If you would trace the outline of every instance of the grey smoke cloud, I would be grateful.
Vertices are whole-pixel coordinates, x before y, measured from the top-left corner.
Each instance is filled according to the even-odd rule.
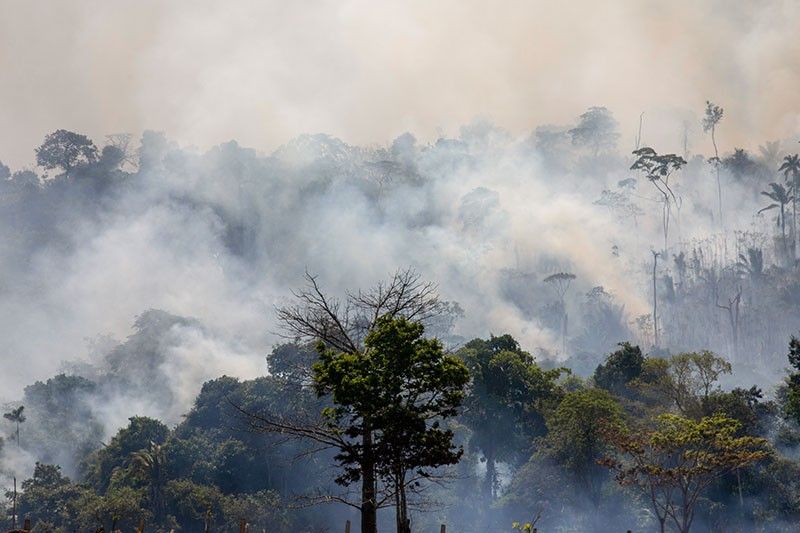
[[[108,2],[90,1],[43,3],[8,0],[0,6],[0,153],[0,158],[14,166],[32,163],[31,149],[50,131],[62,126],[98,137],[121,131],[162,130],[183,142],[207,147],[227,138],[268,151],[300,133],[323,131],[357,144],[384,143],[407,129],[428,140],[441,131],[450,133],[476,115],[486,116],[516,134],[537,123],[567,123],[580,109],[599,104],[613,108],[623,127],[623,142],[632,145],[640,112],[646,112],[645,140],[671,150],[680,147],[680,116],[700,111],[706,98],[722,103],[728,115],[719,135],[723,144],[747,145],[750,139],[785,138],[798,130],[800,51],[795,25],[800,7],[790,0],[731,2],[716,0],[666,2],[640,1],[552,3],[511,1],[371,2],[361,0],[298,2]]]

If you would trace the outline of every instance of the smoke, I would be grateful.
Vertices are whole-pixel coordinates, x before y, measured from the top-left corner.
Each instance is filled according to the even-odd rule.
[[[570,338],[587,341],[566,351],[593,359],[627,338],[639,341],[633,320],[650,312],[650,251],[661,245],[661,210],[657,193],[645,179],[633,180],[628,157],[643,110],[643,144],[683,154],[685,130],[688,155],[709,153],[707,137],[696,127],[706,97],[726,107],[717,138],[723,151],[797,133],[798,45],[792,25],[800,13],[797,4],[775,0],[758,4],[680,3],[667,8],[636,2],[551,6],[541,3],[492,4],[479,2],[398,3],[318,2],[314,4],[240,3],[233,5],[143,2],[128,6],[91,1],[49,6],[9,1],[0,8],[0,59],[8,82],[0,85],[0,135],[0,158],[16,170],[33,163],[33,150],[50,130],[65,128],[89,133],[100,146],[104,133],[164,129],[174,143],[150,133],[143,138],[140,170],[98,183],[90,172],[70,178],[50,176],[36,193],[0,193],[3,231],[0,241],[0,322],[3,400],[19,400],[25,386],[65,368],[105,382],[90,404],[105,440],[133,414],[152,415],[172,425],[187,411],[204,381],[225,373],[246,379],[265,373],[264,357],[280,339],[273,312],[310,271],[334,295],[371,286],[399,268],[412,266],[466,312],[448,334],[452,341],[509,332],[541,359],[565,360],[559,313],[569,314]],[[682,208],[674,214],[671,242],[693,242],[722,231],[714,217],[715,177],[701,157],[674,178]],[[620,125],[619,150],[598,154],[571,144],[565,135],[586,107],[602,103],[612,109]],[[726,230],[772,230],[773,220],[752,217],[761,204],[754,186],[725,179]],[[582,314],[587,293],[599,286],[620,320],[602,330]],[[557,297],[543,278],[558,271],[576,274],[561,311],[553,307]],[[723,326],[718,324],[713,346],[687,346],[719,349]],[[616,193],[617,203],[600,202],[605,192]],[[554,145],[543,146],[542,133],[554,134]],[[732,246],[720,253],[730,260],[740,251]],[[122,340],[97,344],[98,334]],[[172,319],[147,313],[163,309]],[[30,456],[13,459],[28,466]]]
[[[384,143],[405,131],[414,131],[424,142],[448,134],[477,115],[486,116],[519,136],[532,124],[569,122],[576,110],[600,103],[614,109],[622,125],[623,145],[633,146],[640,112],[645,112],[644,140],[674,151],[681,145],[681,121],[702,109],[705,99],[715,100],[729,112],[718,138],[723,144],[750,147],[753,139],[783,138],[796,132],[798,125],[799,46],[793,21],[800,15],[800,6],[790,0],[733,3],[716,0],[671,3],[627,1],[606,5],[588,1],[556,6],[546,2],[507,2],[501,7],[486,1],[405,2],[325,1],[287,5],[283,2],[140,2],[128,4],[85,1],[50,6],[14,0],[0,6],[0,64],[5,82],[0,89],[0,143],[3,159],[17,168],[32,162],[30,150],[50,131],[62,127],[99,137],[110,132],[156,129],[188,143],[208,147],[228,137],[268,152],[301,133],[323,131],[355,144]],[[698,151],[708,141],[698,139]]]

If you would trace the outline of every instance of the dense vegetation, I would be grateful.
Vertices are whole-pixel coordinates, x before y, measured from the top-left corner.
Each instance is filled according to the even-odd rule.
[[[127,255],[147,266],[146,277],[167,279],[142,291],[169,310],[140,308],[126,340],[104,335],[91,339],[87,356],[65,360],[60,371],[34,382],[6,406],[2,467],[10,519],[30,517],[38,531],[136,530],[237,531],[243,518],[253,531],[336,531],[349,519],[368,533],[380,530],[427,531],[444,522],[456,533],[538,528],[542,531],[676,530],[783,531],[800,523],[800,341],[795,339],[800,301],[800,237],[795,214],[800,162],[779,143],[766,143],[757,157],[742,149],[718,150],[716,134],[724,125],[722,109],[708,102],[702,126],[713,138],[714,156],[666,153],[638,144],[631,155],[619,154],[617,125],[608,109],[591,108],[569,127],[540,127],[528,139],[516,140],[485,122],[466,126],[459,137],[421,146],[407,133],[385,148],[357,148],[324,136],[304,136],[267,157],[229,142],[202,154],[180,149],[160,134],[146,132],[135,152],[129,136],[112,136],[101,150],[84,135],[62,130],[49,134],[35,154],[43,174],[0,166],[0,219],[4,225],[2,300],[23,307],[47,294],[50,304],[108,289],[128,275],[125,261],[103,263],[126,245],[121,235],[146,244]],[[510,190],[533,194],[546,182],[549,198],[570,197],[530,241]],[[214,375],[218,358],[268,353],[255,378]],[[245,333],[261,298],[278,307],[270,326],[284,337]],[[374,283],[374,268],[396,267],[398,253],[419,271],[401,270],[384,283]],[[204,297],[233,293],[216,316],[188,294],[196,289]],[[7,331],[15,348],[36,329],[25,322],[24,332]],[[101,318],[74,301],[81,325]],[[532,196],[521,211],[549,211]],[[299,280],[304,266],[326,275]],[[184,293],[198,313],[182,313]],[[443,298],[422,278],[438,280]],[[560,237],[541,245],[550,227]],[[564,176],[553,185],[538,176]],[[107,308],[127,304],[124,293]],[[277,285],[281,297],[263,297]],[[269,275],[270,290],[257,280]]]

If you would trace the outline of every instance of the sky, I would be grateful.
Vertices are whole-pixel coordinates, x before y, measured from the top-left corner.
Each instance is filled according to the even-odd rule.
[[[748,139],[788,138],[800,131],[800,41],[797,37],[800,3],[786,0],[731,1],[503,1],[461,0],[419,1],[313,0],[305,2],[105,1],[37,2],[2,0],[0,12],[0,159],[15,168],[34,165],[33,150],[48,132],[61,128],[79,131],[101,142],[105,134],[159,130],[183,144],[203,148],[231,139],[267,153],[301,133],[324,132],[358,144],[384,144],[407,130],[424,140],[455,134],[460,126],[479,116],[520,135],[543,123],[567,124],[590,105],[610,107],[622,125],[622,142],[633,144],[640,113],[645,112],[643,140],[676,151],[681,141],[683,120],[697,126],[706,99],[711,99],[726,109],[726,120],[718,135],[722,144],[747,146]]]

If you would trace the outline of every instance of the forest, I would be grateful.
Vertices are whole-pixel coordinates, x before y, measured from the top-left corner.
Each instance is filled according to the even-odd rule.
[[[0,162],[0,321],[4,358],[0,460],[4,529],[19,528],[27,518],[35,532],[317,532],[350,531],[449,532],[793,531],[800,525],[800,224],[800,147],[794,139],[756,141],[757,150],[723,144],[727,112],[709,100],[675,129],[672,151],[648,145],[649,117],[623,127],[606,107],[590,107],[568,124],[538,126],[525,136],[513,135],[485,120],[474,120],[454,135],[423,143],[407,132],[385,146],[356,146],[324,134],[298,136],[267,155],[230,141],[205,150],[181,145],[160,132],[109,135],[101,142],[64,128],[51,132],[34,151],[36,166],[14,170]]]

